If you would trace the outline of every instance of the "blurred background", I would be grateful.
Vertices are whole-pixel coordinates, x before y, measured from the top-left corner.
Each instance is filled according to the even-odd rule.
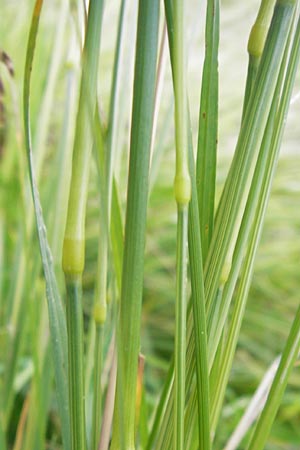
[[[11,399],[4,393],[2,401],[11,401],[12,417],[10,426],[13,439],[33,374],[34,350],[32,343],[40,329],[46,346],[47,336],[47,317],[45,312],[44,285],[39,259],[37,239],[33,225],[32,207],[28,184],[22,120],[22,88],[26,46],[34,1],[0,0],[0,47],[10,58],[15,73],[12,77],[4,63],[0,63],[0,74],[3,90],[0,94],[0,374],[3,375],[8,356],[14,351],[16,337],[20,340],[12,384],[14,393]],[[267,368],[281,351],[299,301],[300,283],[300,212],[299,208],[300,192],[300,78],[298,74],[262,238],[257,257],[252,287],[216,440],[216,449],[221,449],[237,423]],[[71,148],[76,107],[81,28],[78,17],[82,12],[75,1],[53,0],[44,4],[34,64],[31,95],[33,147],[41,197],[58,278],[62,279],[60,264],[63,223],[66,209],[58,210],[56,206],[57,195],[66,195],[66,189],[58,190],[58,175],[63,166],[61,149]],[[164,380],[172,352],[174,328],[176,206],[173,198],[174,148],[172,88],[167,46],[165,50],[163,88],[150,177],[151,189],[149,201],[142,326],[142,351],[146,356],[146,379],[148,402],[153,408]],[[220,78],[218,172],[217,196],[219,196],[234,150],[239,130],[248,59],[247,40],[260,2],[256,0],[222,0],[221,5],[221,18],[219,68]],[[120,194],[124,207],[128,152],[137,1],[130,1],[126,16],[126,38],[123,43],[122,84],[120,94],[118,146],[120,150],[115,166],[120,180]],[[188,0],[188,55],[189,97],[195,148],[197,141],[197,127],[204,45],[205,1]],[[298,366],[293,373],[267,449],[300,449],[300,370]],[[84,315],[88,325],[94,291],[99,227],[98,190],[95,163],[92,163],[87,225],[87,249],[84,282]],[[111,77],[118,18],[119,0],[105,1],[100,60],[99,101],[104,120],[108,113]],[[50,402],[48,430],[50,449],[59,448],[55,436],[56,425],[55,408]],[[53,226],[55,215],[60,216],[60,227]],[[66,185],[70,173],[66,168]]]

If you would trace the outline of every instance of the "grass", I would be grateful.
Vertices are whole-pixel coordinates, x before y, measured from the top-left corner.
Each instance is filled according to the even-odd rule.
[[[8,18],[14,14],[16,35],[27,44],[27,50],[13,48],[10,29],[3,24],[3,50],[1,54],[1,175],[0,234],[1,350],[0,373],[0,449],[125,449],[230,449],[297,448],[300,438],[297,425],[299,406],[297,402],[299,335],[297,252],[297,155],[286,156],[278,162],[287,115],[291,103],[299,59],[299,5],[297,1],[263,1],[252,32],[243,25],[245,43],[250,33],[248,69],[244,58],[245,94],[239,97],[235,118],[236,147],[222,160],[222,145],[229,120],[224,113],[222,60],[224,53],[222,33],[229,28],[222,18],[231,7],[208,1],[205,25],[198,4],[192,18],[181,1],[149,2],[141,0],[137,8],[130,2],[90,2],[87,9],[82,2],[57,2],[58,9],[39,0],[24,6],[24,22],[12,3],[4,8]],[[281,353],[281,359],[268,384],[268,397],[245,426],[237,426],[270,364]],[[189,31],[195,23],[204,30],[200,45],[203,58],[190,49]],[[194,58],[204,60],[197,75],[198,88],[191,80]],[[297,142],[299,135],[287,121],[287,134]]]

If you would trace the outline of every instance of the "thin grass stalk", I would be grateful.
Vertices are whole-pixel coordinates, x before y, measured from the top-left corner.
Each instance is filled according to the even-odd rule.
[[[94,369],[94,389],[93,426],[92,437],[94,450],[98,448],[100,433],[101,399],[101,360],[102,330],[103,325],[106,319],[106,283],[107,269],[109,241],[109,232],[111,220],[111,215],[113,168],[113,162],[115,158],[116,146],[116,140],[118,129],[117,125],[119,92],[120,91],[121,71],[122,44],[124,31],[126,0],[122,0],[120,9],[118,27],[114,64],[110,100],[108,130],[106,140],[106,152],[102,167],[100,179],[104,179],[101,200],[103,213],[106,219],[101,221],[101,229],[99,242],[98,263],[99,268],[98,272],[96,292],[96,301],[94,311],[95,326],[96,326]]]
[[[174,428],[174,450],[182,450],[184,447],[184,421],[185,399],[185,376],[186,366],[185,362],[186,356],[186,289],[187,266],[187,243],[188,221],[188,214],[187,210],[179,209],[178,214],[177,225],[178,229],[177,234],[177,264],[176,277],[177,281],[176,286],[176,307],[175,314],[176,318],[175,325],[175,354],[174,377],[174,417],[175,421]]]
[[[122,0],[120,8],[118,26],[116,45],[114,60],[113,73],[110,97],[109,116],[108,120],[107,143],[106,164],[107,184],[106,182],[107,190],[108,218],[110,224],[111,216],[112,191],[113,177],[113,173],[114,169],[113,164],[117,150],[116,146],[117,142],[118,127],[119,105],[121,81],[122,55],[122,49],[125,41],[124,36],[125,20],[126,6],[127,0]]]
[[[91,118],[89,111],[95,111],[96,102],[97,78],[103,8],[103,1],[91,0],[89,6],[88,19],[82,61],[82,75],[73,154],[72,171],[67,220],[63,248],[63,268],[65,276],[67,292],[66,304],[68,331],[69,377],[69,393],[70,401],[72,450],[86,450],[86,436],[83,363],[83,328],[82,305],[82,290],[81,281],[84,265],[85,239],[85,225],[84,227],[89,175],[89,169],[92,146],[92,133],[93,127],[90,122]]]
[[[33,146],[36,156],[36,176],[38,181],[41,179],[43,164],[47,155],[47,138],[50,124],[55,104],[55,90],[60,73],[60,68],[66,52],[66,27],[68,18],[69,10],[68,2],[63,1],[59,10],[58,21],[56,29],[55,39],[48,70],[47,79],[45,83],[45,88],[39,113],[38,122],[34,139]]]
[[[97,450],[99,445],[100,437],[101,421],[102,413],[101,415],[102,407],[102,394],[101,377],[102,371],[103,349],[103,325],[99,325],[97,322],[96,327],[95,347],[94,360],[94,388],[93,392],[94,396],[93,401],[92,429],[92,441],[91,445],[93,450]]]
[[[197,386],[196,391],[198,411],[198,434],[199,450],[208,450],[211,448],[210,431],[210,412],[209,389],[208,355],[207,340],[207,330],[205,305],[204,282],[201,239],[197,198],[197,192],[192,143],[190,142],[189,149],[190,169],[192,185],[192,196],[189,208],[189,223],[188,240],[192,293],[193,316],[194,326],[194,335],[196,358],[196,372]]]
[[[215,196],[216,172],[217,147],[218,131],[218,93],[219,89],[218,70],[219,22],[219,0],[207,0],[206,24],[205,41],[205,58],[203,68],[199,117],[198,127],[199,127],[198,137],[197,160],[197,187],[202,249],[203,261],[205,261],[207,256],[208,250],[212,235],[214,222]]]
[[[86,450],[86,444],[85,406],[84,402],[83,359],[83,328],[82,305],[82,295],[81,278],[78,276],[76,280],[66,281],[67,299],[66,308],[68,335],[69,377],[69,392],[71,423],[71,435],[72,449],[78,449]]]
[[[116,181],[113,179],[112,196],[112,211],[110,231],[111,239],[112,255],[114,264],[114,268],[118,290],[119,293],[121,293],[122,266],[123,264],[124,242],[124,228],[122,218],[120,203],[117,187]]]
[[[153,173],[153,157],[155,140],[157,129],[159,113],[164,83],[164,79],[166,64],[166,43],[167,29],[166,24],[164,21],[159,48],[159,53],[157,67],[157,72],[155,92],[155,102],[153,118],[153,125],[151,141],[150,162],[151,168],[151,172]],[[151,186],[150,187],[154,184],[153,175],[152,175],[150,182]]]
[[[69,407],[66,372],[67,360],[67,341],[65,316],[61,300],[59,296],[53,265],[51,253],[48,245],[45,227],[41,208],[33,165],[33,159],[31,143],[30,114],[30,108],[29,104],[30,94],[31,71],[41,11],[43,3],[42,0],[37,0],[34,8],[27,46],[27,50],[25,66],[23,100],[23,107],[25,134],[25,142],[29,168],[29,173],[37,227],[40,249],[46,284],[46,290],[49,313],[49,320],[55,372],[56,383],[58,392],[58,403],[61,421],[62,421],[62,434],[64,446],[66,450],[70,449]]]
[[[107,274],[109,237],[108,232],[108,226],[109,218],[108,213],[106,177],[104,155],[104,147],[101,134],[97,133],[100,139],[95,139],[95,146],[98,142],[98,167],[100,187],[100,208],[101,212],[100,223],[100,228],[98,246],[98,264],[93,315],[95,331],[90,335],[95,338],[91,340],[91,344],[94,344],[94,369],[92,426],[92,449],[97,450],[100,436],[102,398],[101,378],[102,368],[103,339],[104,327],[107,316]],[[88,381],[87,387],[90,385]]]
[[[140,328],[144,253],[148,187],[150,150],[154,103],[159,14],[159,0],[149,1],[140,0],[139,4],[135,70],[131,134],[129,172],[126,217],[120,313],[119,332],[117,389],[115,405],[113,435],[111,449],[119,449],[122,445],[125,450],[133,450],[135,446],[135,409],[138,359],[140,340]],[[119,414],[121,422],[117,423]],[[147,90],[147,96],[143,95]]]
[[[187,294],[186,290],[187,276],[187,244],[188,222],[188,206],[191,196],[191,186],[188,163],[188,131],[186,66],[185,21],[185,10],[183,2],[175,0],[173,4],[174,21],[173,70],[173,77],[175,104],[175,130],[176,152],[176,169],[174,185],[175,197],[177,205],[177,242],[176,265],[176,296],[175,319],[174,396],[174,433],[173,437],[175,450],[183,450],[184,446],[184,426],[185,392],[186,352],[186,308]]]
[[[197,347],[196,356],[197,377],[198,407],[201,412],[198,417],[200,444],[209,447],[209,423],[208,390],[208,377],[206,347],[206,327],[204,302],[202,264],[199,219],[197,194],[191,137],[189,134],[189,160],[190,172],[192,183],[192,197],[189,209],[189,246],[191,270],[193,314],[197,339],[191,334],[189,338],[194,340]],[[173,8],[171,2],[166,0],[165,5],[172,68],[174,72],[173,58],[174,37],[173,16]],[[170,393],[167,397],[162,396],[160,400],[160,404],[156,414],[154,425],[151,432],[151,442],[154,438],[155,428],[161,419],[162,410],[165,409],[164,417],[170,417],[172,411]],[[170,425],[166,426],[167,422],[165,419],[164,424],[164,430],[160,434],[160,438],[158,444],[158,448],[169,448],[172,434]],[[168,377],[165,387],[164,392],[169,392],[172,387],[172,378]],[[188,387],[191,385],[191,377],[192,373],[188,372],[189,375],[186,381]],[[169,399],[167,409],[163,402]],[[186,424],[190,424],[187,419]],[[187,441],[185,438],[185,446]]]

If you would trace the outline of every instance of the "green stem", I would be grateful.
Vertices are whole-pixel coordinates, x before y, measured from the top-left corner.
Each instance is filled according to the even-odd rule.
[[[145,238],[147,209],[149,166],[151,137],[154,105],[156,63],[157,55],[159,13],[159,0],[146,1],[140,0],[139,4],[135,70],[132,116],[129,171],[123,264],[118,343],[118,369],[113,432],[111,449],[118,449],[133,450],[135,446],[135,431],[136,397],[138,359],[140,343],[140,330]]]
[[[71,444],[72,450],[86,450],[85,411],[83,369],[83,328],[81,277],[79,278],[70,280],[66,279],[67,296],[66,305],[68,336],[69,385],[69,395],[71,423]]]
[[[121,77],[122,47],[124,44],[124,32],[126,4],[126,0],[122,0],[120,8],[118,28],[114,64],[110,99],[109,118],[108,124],[107,145],[106,173],[107,177],[107,194],[108,216],[109,224],[111,219],[112,188],[113,172],[113,163],[115,159],[118,128],[118,122],[117,122],[119,110],[119,105],[121,82]]]
[[[197,397],[198,407],[198,428],[199,450],[209,450],[211,446],[210,439],[210,419],[209,382],[207,335],[207,327],[205,303],[203,263],[200,229],[196,181],[192,144],[190,140],[189,147],[189,152],[190,168],[192,187],[192,196],[189,208],[189,228],[188,232],[189,254],[191,277],[192,296],[194,332],[194,336],[196,359]]]
[[[218,129],[218,93],[219,89],[218,70],[219,27],[219,0],[208,0],[207,4],[206,23],[205,52],[205,57],[203,69],[201,92],[201,100],[199,116],[199,126],[197,156],[197,180],[198,202],[203,260],[205,262],[207,255],[210,242],[212,237],[214,222],[215,196],[216,172],[217,147]]]
[[[186,343],[186,289],[187,267],[187,242],[188,220],[188,207],[178,207],[177,237],[177,260],[176,283],[176,310],[175,314],[176,318],[175,339],[175,375],[174,382],[175,386],[174,409],[175,421],[174,448],[180,450],[184,449],[184,419],[185,399]]]
[[[94,370],[94,391],[93,408],[92,431],[92,450],[97,450],[98,448],[100,438],[101,420],[102,394],[101,384],[102,364],[103,353],[102,349],[103,343],[103,327],[96,324],[95,350],[95,354],[94,359],[95,363]]]
[[[184,2],[178,0],[174,2],[174,37],[173,60],[174,65],[173,76],[175,103],[175,127],[176,149],[176,171],[174,184],[175,196],[178,214],[177,224],[176,299],[176,311],[175,316],[176,320],[175,339],[175,368],[174,383],[175,387],[174,406],[174,450],[182,450],[184,447],[184,428],[186,353],[186,301],[187,255],[188,209],[188,205],[191,195],[191,186],[188,163],[187,95],[185,42],[184,35],[184,17],[185,13]]]

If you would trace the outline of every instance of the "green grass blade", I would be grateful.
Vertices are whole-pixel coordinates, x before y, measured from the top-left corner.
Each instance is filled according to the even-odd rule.
[[[95,350],[95,354],[94,361],[95,362],[94,369],[94,389],[93,410],[92,433],[92,449],[97,450],[98,448],[100,437],[101,416],[102,404],[102,395],[101,382],[103,351],[103,327],[96,324]]]
[[[83,376],[83,370],[84,366],[83,359],[83,328],[82,305],[81,278],[71,282],[66,282],[67,297],[66,304],[66,310],[68,334],[68,350],[69,372],[69,394],[71,422],[71,434],[72,450],[82,449],[86,450],[86,436],[85,413],[85,402]]]
[[[203,69],[199,118],[199,124],[197,158],[197,186],[201,235],[203,258],[205,262],[213,231],[215,198],[216,169],[218,128],[218,58],[219,36],[219,0],[207,0],[206,28],[205,45],[205,57]]]
[[[207,330],[205,305],[204,282],[202,259],[202,253],[198,207],[196,181],[195,172],[192,149],[191,143],[189,152],[190,162],[190,169],[192,185],[192,196],[189,208],[189,255],[191,278],[194,330],[194,336],[196,359],[197,392],[198,410],[198,428],[199,450],[209,450],[211,446],[210,441],[210,423],[209,390],[209,385],[207,349]]]
[[[123,249],[124,245],[123,228],[122,218],[120,204],[116,181],[114,178],[113,182],[112,195],[112,210],[111,227],[111,232],[112,252],[117,283],[119,294],[121,291],[122,266],[123,264]]]
[[[124,43],[124,32],[125,20],[126,4],[127,0],[122,0],[120,8],[119,17],[114,63],[110,99],[109,116],[108,121],[107,144],[106,171],[107,177],[107,192],[108,212],[109,222],[110,220],[110,215],[111,207],[113,171],[114,169],[113,164],[116,152],[117,136],[119,128],[117,120],[119,115],[119,101],[121,85],[121,73],[122,51]]]
[[[30,180],[36,220],[39,241],[43,267],[46,283],[46,291],[48,304],[49,318],[55,375],[57,390],[58,405],[62,424],[62,431],[64,447],[69,450],[70,446],[69,411],[67,379],[66,373],[67,369],[67,341],[65,315],[61,300],[59,294],[54,272],[51,253],[48,244],[45,226],[36,183],[33,165],[33,158],[31,144],[30,117],[30,106],[29,108],[31,71],[42,4],[42,0],[37,0],[35,4],[27,47],[24,80],[23,102],[24,114],[25,142],[28,160]]]
[[[177,234],[177,258],[176,281],[176,298],[177,296],[175,316],[176,317],[175,330],[175,353],[174,376],[174,437],[174,449],[181,450],[184,448],[184,421],[185,399],[186,346],[186,287],[187,269],[186,265],[187,259],[187,248],[188,212],[185,208],[178,211]]]
[[[117,343],[122,344],[118,349],[121,366],[118,371],[117,391],[115,405],[115,414],[112,445],[112,449],[119,448],[122,442],[126,450],[133,450],[135,446],[135,406],[140,327],[145,236],[148,189],[149,164],[152,123],[154,104],[155,80],[158,37],[159,7],[159,0],[149,2],[142,0],[139,3],[138,24],[133,102],[130,151],[129,174],[128,186],[122,281],[122,289],[120,309],[120,339]],[[116,426],[119,406],[124,404],[123,424],[120,424],[120,431]],[[123,398],[123,404],[120,398],[121,393]],[[147,90],[147,96],[142,94]],[[119,434],[122,429],[124,434]],[[118,385],[122,387],[121,392]]]

